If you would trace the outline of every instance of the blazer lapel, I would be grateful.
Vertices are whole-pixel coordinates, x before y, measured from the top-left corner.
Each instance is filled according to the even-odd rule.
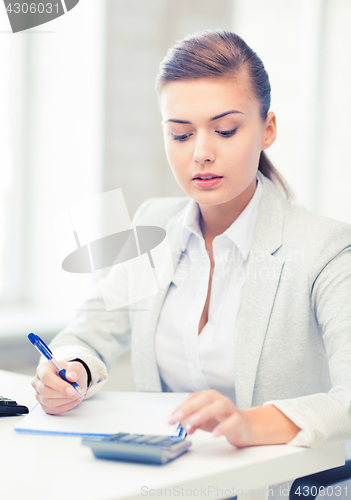
[[[132,364],[135,384],[137,391],[153,391],[160,392],[162,388],[155,355],[154,340],[157,324],[161,309],[171,281],[171,278],[167,283],[159,292],[143,301],[143,308],[150,312],[138,312],[135,317],[133,328],[132,345]],[[166,232],[171,251],[174,271],[176,267],[182,252],[181,245],[181,226],[184,213],[184,208],[168,220],[166,227]]]
[[[282,234],[284,223],[284,200],[272,182],[261,174],[263,185],[263,192],[248,262],[247,272],[235,343],[234,360],[236,404],[239,408],[251,408],[257,370],[264,341],[284,265],[284,261],[273,254],[282,246]]]

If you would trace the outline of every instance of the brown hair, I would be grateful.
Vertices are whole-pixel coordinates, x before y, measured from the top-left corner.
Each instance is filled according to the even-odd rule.
[[[165,57],[160,64],[156,82],[156,90],[160,94],[164,86],[170,82],[203,78],[215,78],[242,77],[249,76],[246,80],[249,84],[251,91],[260,103],[260,113],[262,120],[266,119],[271,104],[271,88],[268,75],[261,60],[253,50],[237,35],[231,32],[222,30],[207,30],[187,37],[177,43],[169,49]],[[270,161],[264,151],[261,151],[258,169],[267,177],[283,190],[287,199],[291,199],[293,195],[291,190],[284,178],[275,168]]]

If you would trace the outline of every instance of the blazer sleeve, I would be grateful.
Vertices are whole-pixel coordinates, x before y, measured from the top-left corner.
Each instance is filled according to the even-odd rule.
[[[328,393],[319,393],[292,399],[267,401],[264,405],[274,405],[302,429],[288,444],[296,446],[318,446],[334,442],[344,442],[351,441],[351,312],[351,245],[341,251],[323,267],[313,282],[310,296],[312,313],[315,317],[321,333],[329,366],[330,377],[332,386]]]
[[[108,377],[108,373],[118,358],[131,346],[131,327],[128,307],[120,310],[106,311],[105,304],[98,284],[91,295],[83,304],[79,313],[73,321],[53,339],[50,345],[57,359],[64,361],[73,360],[77,358],[81,359],[86,363],[90,370],[92,378],[86,397],[90,397],[101,389]],[[124,294],[128,292],[128,276],[123,268],[122,272],[115,266],[104,280],[109,281],[113,272],[115,274],[112,281],[114,286],[118,282],[118,289],[114,293]],[[149,199],[140,205],[133,218],[131,225],[135,225],[152,203],[153,199]]]

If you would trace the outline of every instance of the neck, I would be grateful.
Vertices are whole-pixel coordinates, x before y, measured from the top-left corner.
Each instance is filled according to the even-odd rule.
[[[256,177],[251,184],[237,197],[225,203],[210,206],[206,205],[200,205],[200,227],[205,240],[211,242],[217,236],[221,234],[228,229],[239,216],[246,207],[254,195],[256,188]]]

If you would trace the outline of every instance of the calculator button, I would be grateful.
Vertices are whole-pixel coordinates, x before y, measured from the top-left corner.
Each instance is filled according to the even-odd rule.
[[[169,438],[168,437],[160,436],[162,437],[158,436],[153,438],[148,441],[148,444],[160,444],[165,442],[169,442]]]
[[[119,442],[130,442],[130,441],[134,442],[135,439],[139,437],[139,435],[133,434],[127,434],[124,436],[122,436],[116,440]]]
[[[185,441],[182,439],[173,440],[169,438],[166,438],[168,439],[161,443],[160,442],[159,446],[164,447],[170,447],[179,442]]]
[[[103,438],[103,441],[114,441],[118,440],[123,436],[129,435],[125,433],[117,433],[119,434],[114,434],[105,438]]]
[[[139,435],[137,438],[133,439],[133,443],[148,443],[149,441],[150,440],[156,436],[150,435]]]

